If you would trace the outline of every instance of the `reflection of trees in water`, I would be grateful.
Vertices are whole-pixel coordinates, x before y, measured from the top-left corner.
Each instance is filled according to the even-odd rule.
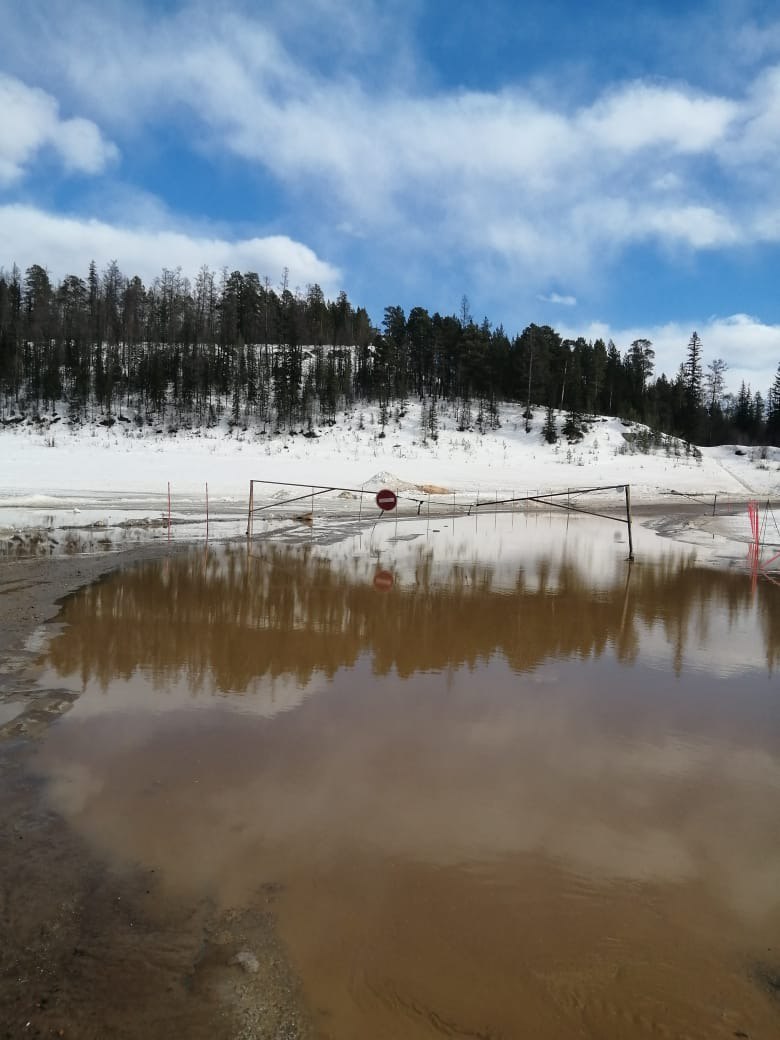
[[[380,593],[349,563],[342,565],[300,549],[270,545],[249,558],[244,549],[228,548],[217,554],[197,554],[121,572],[72,596],[63,607],[64,630],[52,640],[46,659],[61,674],[81,674],[84,682],[95,677],[105,685],[115,677],[130,677],[139,666],[160,680],[184,677],[195,690],[207,680],[224,690],[243,691],[258,677],[292,676],[305,684],[316,670],[331,676],[340,668],[352,666],[361,654],[369,652],[378,675],[395,667],[401,675],[471,666],[500,653],[515,671],[529,671],[547,659],[598,656],[611,646],[618,660],[631,663],[638,655],[642,627],[661,623],[679,670],[687,639],[707,640],[707,625],[714,609],[725,610],[730,622],[753,605],[750,582],[740,575],[699,568],[691,558],[638,567],[606,588],[593,589],[585,570],[570,560],[556,566],[546,561],[531,583],[519,569],[512,589],[494,587],[494,567],[454,563],[445,571],[422,549],[415,568],[416,584]],[[780,640],[780,598],[769,584],[757,591],[768,668],[776,665]]]

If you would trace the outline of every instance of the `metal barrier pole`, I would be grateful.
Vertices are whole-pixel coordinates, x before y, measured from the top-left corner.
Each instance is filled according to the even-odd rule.
[[[253,531],[253,490],[254,480],[250,480],[249,501],[248,514],[247,529],[246,534],[248,539],[252,537]]]

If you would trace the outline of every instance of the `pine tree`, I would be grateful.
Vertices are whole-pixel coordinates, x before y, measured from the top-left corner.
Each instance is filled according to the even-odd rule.
[[[752,426],[754,417],[753,398],[750,386],[745,384],[743,379],[737,397],[733,415],[733,422],[737,429],[743,436],[748,434]]]
[[[694,330],[689,341],[686,360],[683,366],[684,410],[682,417],[682,433],[690,443],[701,443],[707,420],[703,405],[703,388],[702,345],[698,334]]]
[[[690,407],[700,408],[703,400],[703,385],[702,348],[701,341],[696,331],[694,331],[689,341],[686,361],[684,367],[686,394]]]
[[[577,410],[573,408],[568,411],[562,430],[562,433],[569,443],[575,443],[583,440],[584,428],[582,414]]]
[[[542,431],[543,437],[548,444],[556,443],[558,439],[557,425],[553,406],[549,405],[546,410],[545,419]]]
[[[429,438],[435,442],[438,438],[439,423],[436,403],[435,399],[431,399],[427,405],[423,403],[421,409],[422,433],[424,443]]]
[[[634,396],[634,403],[637,409],[641,411],[647,383],[653,372],[655,352],[652,348],[652,342],[647,339],[638,339],[632,342],[627,355],[627,361],[632,377]]]
[[[780,446],[780,365],[779,363],[775,378],[768,394],[767,407],[767,420],[766,427],[767,439],[769,443],[776,446]]]

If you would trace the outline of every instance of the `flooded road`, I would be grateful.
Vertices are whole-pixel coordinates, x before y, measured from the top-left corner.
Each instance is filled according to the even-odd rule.
[[[780,590],[766,581],[753,588],[745,573],[700,566],[695,550],[639,531],[637,561],[628,567],[625,546],[605,523],[499,516],[439,525],[388,523],[337,544],[225,546],[119,572],[69,598],[42,648],[40,683],[77,694],[28,762],[48,806],[111,869],[152,871],[163,898],[244,914],[272,906],[276,925],[318,1037],[356,1038],[776,1037],[780,1032]]]

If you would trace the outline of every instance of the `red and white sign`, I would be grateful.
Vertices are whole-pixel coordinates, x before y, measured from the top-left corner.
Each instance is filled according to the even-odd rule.
[[[374,576],[373,583],[375,588],[379,591],[388,591],[393,587],[394,581],[394,577],[392,573],[386,570],[379,570]]]
[[[387,511],[395,509],[397,505],[397,496],[391,489],[381,489],[376,496],[376,502],[379,508],[384,511]]]

